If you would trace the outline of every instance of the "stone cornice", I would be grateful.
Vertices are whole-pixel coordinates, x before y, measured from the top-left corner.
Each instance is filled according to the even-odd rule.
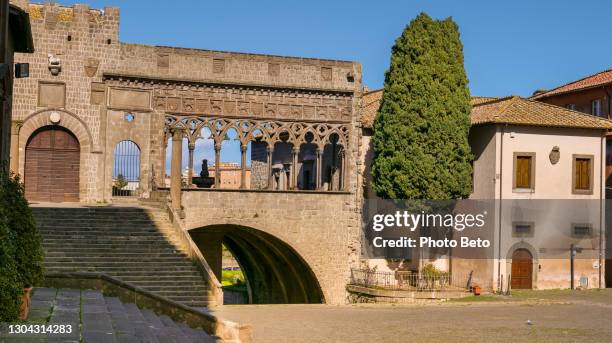
[[[266,90],[311,93],[320,93],[337,95],[352,96],[356,93],[355,89],[332,88],[316,87],[299,87],[279,84],[279,85],[255,83],[236,81],[228,81],[182,78],[167,77],[156,75],[128,74],[109,72],[103,72],[103,80],[135,80],[147,83],[168,83],[185,84],[200,85],[212,87],[227,88],[262,89]]]

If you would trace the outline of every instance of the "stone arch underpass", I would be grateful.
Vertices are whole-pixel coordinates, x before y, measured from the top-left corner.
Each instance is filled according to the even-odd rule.
[[[248,227],[236,225],[211,225],[206,227],[190,230],[190,234],[203,253],[217,277],[221,277],[220,243],[223,243],[237,259],[244,274],[248,285],[250,302],[254,304],[307,303],[324,303],[324,296],[316,276],[301,256],[285,242],[265,232]]]
[[[181,198],[183,211],[182,225],[188,231],[215,275],[220,279],[222,264],[222,243],[226,246],[236,258],[244,271],[251,290],[252,303],[314,303],[341,304],[346,302],[347,297],[346,286],[350,277],[350,268],[358,266],[360,253],[359,211],[353,205],[355,195],[347,192],[251,191],[212,189],[183,189]]]

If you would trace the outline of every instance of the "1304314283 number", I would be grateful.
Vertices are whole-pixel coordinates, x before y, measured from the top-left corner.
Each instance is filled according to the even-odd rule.
[[[41,334],[48,335],[65,334],[71,334],[73,329],[71,324],[9,324],[8,327],[8,335],[32,335]]]

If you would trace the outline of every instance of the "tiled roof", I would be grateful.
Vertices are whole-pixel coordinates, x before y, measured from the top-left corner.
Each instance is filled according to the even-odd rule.
[[[515,96],[484,102],[472,107],[471,120],[472,125],[492,124],[496,123],[503,124],[509,124],[533,126],[578,128],[597,129],[612,129],[612,121],[591,115],[557,106]]]
[[[362,126],[368,128],[372,128],[376,114],[380,106],[381,101],[383,93],[383,89],[378,89],[363,94],[362,101],[362,111],[361,118]]]
[[[472,125],[495,124],[493,123],[535,126],[604,129],[612,129],[612,121],[557,106],[515,96],[502,98],[488,97],[472,97],[471,104],[472,104],[471,121]],[[382,98],[383,92],[382,89],[363,94],[362,121],[362,126],[371,129]]]
[[[608,84],[612,84],[612,69],[608,69],[586,77],[579,80],[573,81],[548,91],[536,94],[531,97],[531,99],[540,99],[552,96],[591,88]]]
[[[499,97],[493,97],[477,96],[473,96],[472,98],[471,96],[470,104],[473,106],[475,106],[485,102],[489,102],[490,101],[499,99]]]

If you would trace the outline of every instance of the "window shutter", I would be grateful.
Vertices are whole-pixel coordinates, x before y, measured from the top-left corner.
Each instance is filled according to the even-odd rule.
[[[575,182],[576,189],[583,190],[590,190],[590,165],[591,159],[577,158],[575,161],[575,173],[576,173],[575,177],[576,181]]]
[[[516,188],[531,188],[531,166],[532,160],[531,156],[517,156],[516,165]]]

